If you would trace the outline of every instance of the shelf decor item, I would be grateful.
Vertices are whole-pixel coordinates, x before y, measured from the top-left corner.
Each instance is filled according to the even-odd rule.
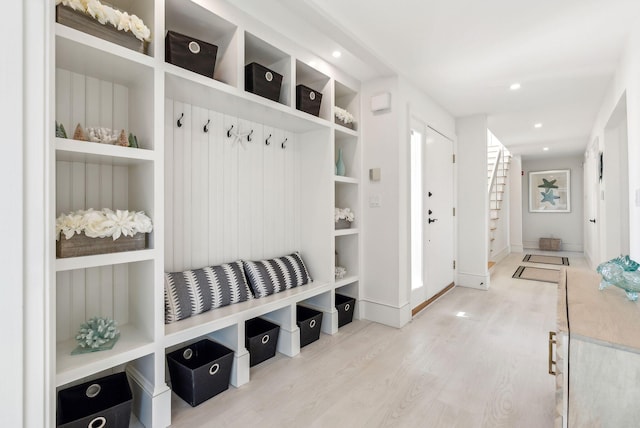
[[[340,280],[344,278],[346,276],[347,272],[346,268],[341,266],[336,266],[335,269],[335,279]]]
[[[336,123],[350,129],[354,129],[355,123],[355,119],[353,115],[348,111],[337,106],[334,107],[335,121]]]
[[[113,211],[106,208],[100,211],[92,210],[80,210],[66,214],[61,214],[56,220],[56,258],[77,257],[81,256],[146,249],[147,235],[153,228],[151,219],[142,212],[119,210]]]
[[[627,254],[626,256],[621,256],[599,265],[596,270],[603,278],[598,289],[603,290],[611,285],[613,285],[624,290],[629,300],[637,302],[640,291],[640,273],[638,270],[639,264],[630,258]]]
[[[255,94],[272,100],[278,102],[280,97],[280,93],[283,76],[268,68],[260,64],[254,62],[245,66],[245,90]]]
[[[118,330],[116,321],[112,319],[99,317],[94,317],[82,324],[75,338],[78,343],[78,347],[73,350],[71,354],[73,355],[108,350],[112,349],[120,336],[120,331]]]
[[[321,331],[321,327],[323,316],[323,312],[303,306],[297,305],[296,308],[296,323],[300,331],[300,346],[301,348],[319,339]]]
[[[250,352],[250,368],[262,362],[275,356],[277,348],[277,344],[280,327],[262,318],[253,318],[245,322],[245,348]]]
[[[334,212],[335,228],[336,230],[341,229],[347,229],[351,227],[351,223],[355,220],[355,215],[350,208],[345,208],[343,209],[339,208],[335,208]]]
[[[341,147],[338,151],[338,159],[336,163],[336,170],[335,168],[336,175],[341,176],[345,176],[346,174],[346,170],[343,158],[343,152]]]
[[[316,91],[304,85],[301,84],[296,86],[296,109],[311,114],[315,116],[319,116],[321,103],[322,99],[322,93]]]
[[[165,40],[165,60],[170,63],[180,67],[213,79],[218,48],[216,45],[173,31],[168,31]]]
[[[89,427],[95,428],[102,427],[129,427],[132,408],[133,397],[126,374],[124,372],[120,372],[74,386],[60,390],[57,397],[57,428],[66,428]]]
[[[335,296],[335,306],[338,313],[338,326],[339,328],[351,322],[352,322],[354,313],[355,303],[355,299],[351,297],[344,295],[336,293]]]
[[[62,123],[58,123],[56,120],[55,125],[55,133],[57,138],[67,138],[66,130],[65,129]]]
[[[138,16],[122,11],[102,3],[98,0],[55,0],[56,6],[56,22],[83,32],[147,55],[151,33],[150,30]]]

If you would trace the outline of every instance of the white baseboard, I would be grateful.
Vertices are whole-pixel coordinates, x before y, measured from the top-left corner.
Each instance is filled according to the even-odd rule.
[[[361,309],[360,318],[397,328],[400,328],[407,324],[411,319],[411,308],[409,302],[400,307],[396,307],[363,299],[358,302]]]
[[[133,366],[129,365],[126,370],[128,376],[131,381],[130,384],[133,390],[133,411],[140,421],[145,426],[149,427],[154,426],[162,427],[171,425],[171,390],[164,384],[160,387],[155,387]]]
[[[483,290],[488,290],[490,285],[490,276],[488,273],[483,275],[481,274],[473,274],[469,273],[459,272],[456,276],[456,286],[459,286]]]
[[[524,252],[524,248],[522,244],[512,244],[510,245],[511,249],[511,252],[514,253],[520,253]]]
[[[561,247],[561,251],[572,252],[583,253],[583,245],[581,244],[568,243],[562,242]],[[529,249],[539,249],[539,241],[524,241],[523,244],[524,248]]]

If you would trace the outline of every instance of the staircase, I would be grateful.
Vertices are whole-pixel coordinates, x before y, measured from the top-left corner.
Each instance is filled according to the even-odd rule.
[[[488,157],[488,174],[489,214],[489,258],[491,259],[494,248],[495,234],[500,224],[500,219],[505,190],[507,183],[507,175],[511,159],[511,155],[507,149],[489,132],[487,149]]]

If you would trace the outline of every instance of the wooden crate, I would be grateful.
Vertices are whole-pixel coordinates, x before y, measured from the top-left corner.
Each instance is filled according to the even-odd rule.
[[[553,238],[540,238],[539,241],[539,249],[544,250],[550,250],[557,251],[561,249],[561,239]]]
[[[149,42],[137,39],[132,33],[118,30],[110,24],[102,24],[90,16],[83,13],[61,5],[56,6],[56,22],[91,35],[139,52],[144,54],[148,53]]]
[[[76,257],[117,252],[141,250],[145,249],[147,245],[147,234],[139,233],[133,236],[122,236],[114,241],[111,237],[101,238],[90,238],[83,233],[79,235],[75,234],[71,239],[66,239],[63,233],[60,238],[56,243],[56,257],[61,258]]]

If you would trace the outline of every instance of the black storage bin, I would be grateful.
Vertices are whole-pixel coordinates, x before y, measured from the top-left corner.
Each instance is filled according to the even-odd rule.
[[[132,404],[132,393],[125,373],[121,372],[65,389],[58,392],[57,401],[57,426],[67,428],[103,427],[125,428],[129,427]]]
[[[300,347],[303,347],[319,339],[320,335],[323,312],[301,306],[297,306],[296,313],[297,324],[300,330]]]
[[[222,345],[207,339],[205,339],[168,354],[167,359],[171,382],[172,390],[185,401],[194,407],[228,389],[232,369],[234,352]]]
[[[178,66],[205,76],[213,79],[218,46],[172,31],[168,31],[165,40],[165,61]]]
[[[247,91],[275,101],[279,101],[283,76],[257,63],[253,62],[245,66],[245,90]]]
[[[354,310],[355,304],[355,299],[351,297],[339,294],[335,294],[335,306],[338,312],[338,327],[341,327],[346,324],[350,323],[353,319]]]
[[[266,360],[275,356],[279,331],[279,326],[261,318],[254,318],[245,322],[245,345],[250,354],[250,368]]]
[[[296,85],[296,109],[306,112],[315,116],[319,116],[320,109],[322,97],[322,93],[316,91],[304,85]]]

